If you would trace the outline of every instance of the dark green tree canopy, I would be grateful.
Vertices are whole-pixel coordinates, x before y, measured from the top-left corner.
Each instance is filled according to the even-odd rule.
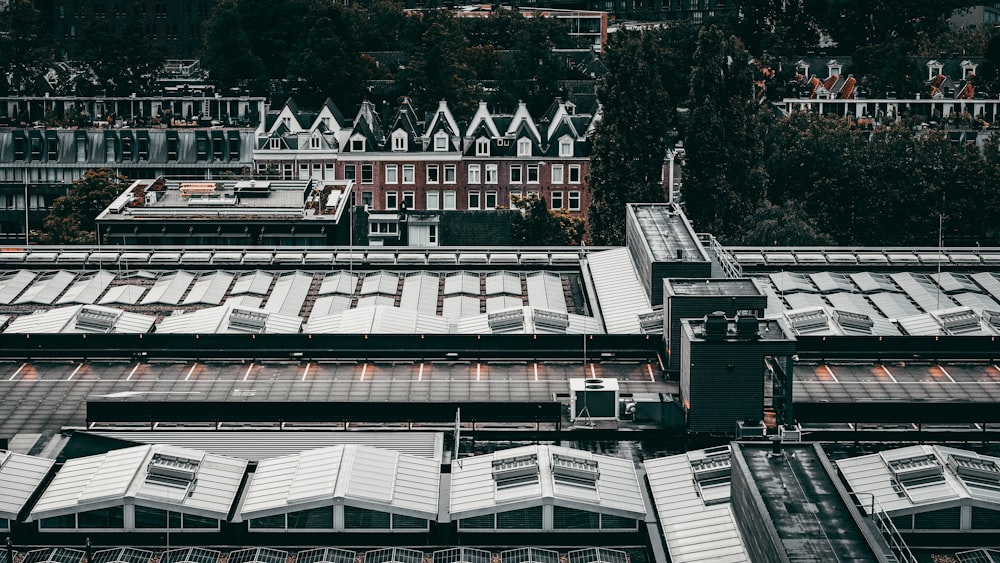
[[[514,198],[514,208],[520,210],[521,214],[514,214],[512,229],[513,243],[521,245],[574,246],[581,244],[585,233],[585,226],[583,220],[578,217],[572,216],[561,210],[549,210],[545,199],[535,194],[531,194],[527,196]]]
[[[44,223],[44,230],[39,239],[44,244],[62,245],[67,244],[93,244],[97,243],[96,232],[96,217],[127,188],[126,180],[108,169],[88,170],[82,178],[74,182],[67,195],[56,199]]]

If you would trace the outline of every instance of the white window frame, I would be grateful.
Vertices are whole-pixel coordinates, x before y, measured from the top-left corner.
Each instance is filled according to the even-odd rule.
[[[499,175],[498,170],[498,164],[485,164],[485,177],[484,179],[486,184],[497,184]]]
[[[470,164],[467,169],[468,177],[468,184],[482,184],[481,168],[479,164]]]
[[[514,200],[515,196],[519,197],[523,197],[523,194],[521,190],[510,190],[508,196],[508,201],[509,205],[507,206],[511,209],[515,209],[515,205]]]
[[[415,184],[415,164],[403,164],[402,167],[402,184]]]
[[[578,184],[582,183],[582,170],[579,164],[569,165],[569,172],[568,176],[570,184]]]
[[[386,164],[385,167],[385,179],[384,183],[389,184],[399,184],[398,170],[398,166],[395,164]]]
[[[280,138],[275,137],[270,139],[269,140],[269,150],[281,150],[281,142]]]
[[[321,149],[321,144],[320,137],[317,133],[311,137],[310,142],[310,149]]]
[[[553,164],[550,168],[550,175],[552,184],[564,184],[564,168],[562,164]]]
[[[402,192],[402,196],[401,203],[406,205],[406,209],[411,210],[415,208],[415,191],[407,190]]]
[[[523,169],[521,164],[511,164],[510,167],[510,173],[509,175],[511,184],[519,184],[523,183]]]
[[[366,139],[362,136],[356,136],[349,139],[350,152],[365,152],[366,148]]]
[[[443,184],[457,184],[457,166],[453,164],[449,164],[444,166],[443,175]]]
[[[565,137],[559,140],[559,153],[558,153],[560,157],[573,157],[573,140],[567,137]]]
[[[440,210],[440,192],[437,190],[428,190],[425,197],[427,210]]]
[[[445,210],[453,210],[457,209],[457,194],[456,190],[444,190],[442,200],[442,208]]]
[[[440,181],[440,167],[436,164],[426,165],[426,184],[438,184]],[[434,178],[432,180],[432,170],[434,174]]]
[[[479,209],[481,204],[481,199],[479,190],[468,191],[468,209]]]
[[[406,133],[401,130],[398,130],[392,134],[392,146],[391,150],[395,152],[405,152],[408,147],[408,141]]]
[[[575,190],[568,192],[567,203],[567,209],[570,211],[580,211],[581,207],[581,192]]]
[[[370,185],[374,183],[374,164],[361,164],[359,172],[360,178],[360,183],[366,185]],[[366,180],[365,176],[365,172],[366,168],[371,172],[370,177]]]
[[[538,184],[540,180],[540,168],[538,164],[530,164],[526,166],[526,183],[531,184]],[[532,174],[535,177],[532,180]]]
[[[498,192],[493,190],[485,192],[485,196],[483,202],[485,209],[496,209],[497,197]],[[492,199],[492,204],[490,203]]]
[[[475,148],[475,152],[476,156],[490,156],[490,139],[483,137],[476,139]]]
[[[398,209],[399,201],[399,196],[398,191],[392,190],[394,191],[385,191],[385,210],[393,210]]]
[[[448,137],[447,133],[440,132],[434,135],[433,148],[434,152],[448,152]]]
[[[517,156],[531,156],[531,140],[524,138],[520,138],[517,142]]]
[[[550,199],[550,208],[554,210],[558,210],[563,209],[565,204],[563,191],[559,190],[555,190],[551,192]]]

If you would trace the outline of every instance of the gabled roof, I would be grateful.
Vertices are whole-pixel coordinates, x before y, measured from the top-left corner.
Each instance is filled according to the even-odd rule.
[[[166,445],[143,445],[67,461],[46,489],[28,517],[28,521],[126,504],[133,504],[225,520],[234,501],[247,465],[247,461]],[[161,466],[167,470],[181,468],[188,477],[180,479],[160,479],[158,470]]]
[[[359,135],[363,136],[367,141],[367,150],[377,150],[382,147],[385,137],[382,127],[381,119],[372,103],[366,100],[361,105],[353,126],[350,137]]]
[[[415,140],[421,135],[416,113],[408,98],[404,98],[391,120],[388,128],[389,136],[385,150],[392,150],[392,139],[400,130],[407,136],[407,151],[414,151],[416,148]]]
[[[535,142],[540,144],[542,137],[534,121],[530,115],[524,102],[519,102],[518,106],[505,133],[509,135],[513,134],[519,137],[527,131]]]
[[[342,503],[351,506],[427,519],[436,519],[438,512],[440,465],[434,460],[361,445],[339,445],[301,452],[300,454],[262,460],[249,481],[241,512],[241,518],[250,519]]]
[[[452,519],[459,519],[549,504],[641,520],[647,516],[640,485],[632,460],[600,455],[585,451],[555,446],[533,445],[494,452],[489,454],[452,461],[450,509]],[[495,479],[495,463],[502,464],[516,459],[537,465],[537,479],[514,483],[510,486],[498,485]],[[596,469],[594,486],[567,483],[558,478],[554,466],[560,463],[557,458],[583,465],[589,464]]]
[[[441,100],[436,111],[428,122],[425,132],[425,137],[431,137],[437,132],[442,130],[453,136],[457,136],[461,134],[461,130],[454,118],[445,100]]]
[[[317,115],[317,123],[322,123],[320,118],[328,116],[333,118],[338,127],[343,127],[347,120],[329,96],[325,101],[320,111]]]
[[[971,451],[935,445],[919,445],[888,450],[878,453],[840,460],[835,462],[850,490],[875,496],[876,510],[883,510],[892,516],[930,511],[953,506],[974,504],[994,510],[1000,510],[1000,458],[981,454]],[[870,503],[862,503],[864,512],[870,512]]]
[[[3,492],[0,496],[0,518],[11,520],[16,520],[19,513],[44,479],[54,464],[55,460],[0,450],[0,488]]]
[[[485,132],[491,137],[500,137],[501,135],[497,127],[493,117],[489,111],[485,101],[480,101],[477,109],[471,120],[467,129],[466,136],[469,137],[477,136]]]

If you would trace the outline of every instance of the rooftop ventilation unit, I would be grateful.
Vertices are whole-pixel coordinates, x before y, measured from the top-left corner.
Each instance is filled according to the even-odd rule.
[[[557,483],[595,487],[600,475],[597,461],[553,453],[551,461],[553,475]]]
[[[221,207],[228,206],[235,206],[238,202],[238,198],[233,195],[219,195],[215,196],[193,196],[188,200],[192,203],[201,206],[217,206]]]
[[[147,468],[147,481],[178,487],[186,487],[195,480],[200,464],[200,460],[185,458],[158,453],[153,456]]]
[[[720,311],[716,311],[709,315],[705,319],[705,335],[708,337],[720,338],[725,337],[728,331],[729,322],[724,312]]]
[[[794,331],[801,332],[820,330],[824,329],[828,327],[828,319],[826,313],[820,309],[807,311],[787,315],[789,321]]]
[[[978,479],[982,479],[996,482],[1000,482],[1000,468],[995,461],[987,459],[975,457],[951,454],[948,460],[948,464],[957,475],[964,477],[972,477]]]
[[[937,316],[945,330],[953,334],[959,334],[980,329],[980,319],[971,308],[957,311],[938,314]]]
[[[638,314],[638,317],[641,331],[645,334],[663,334],[663,311],[661,309],[650,312]]]
[[[492,463],[492,475],[498,489],[536,482],[538,481],[538,465],[537,454],[530,454],[521,456],[501,459],[495,459]]]
[[[259,333],[264,331],[268,317],[268,313],[235,308],[230,311],[229,320],[229,327],[233,329]]]
[[[691,461],[691,467],[693,474],[695,480],[699,482],[721,478],[727,478],[731,476],[731,453],[727,447],[724,452],[717,453],[702,459]]]
[[[744,315],[739,315],[736,319],[736,327],[737,333],[741,338],[750,339],[756,339],[759,335],[759,321],[756,316]]]
[[[249,198],[257,198],[268,197],[271,190],[271,183],[267,181],[251,180],[237,182],[234,187],[235,193],[238,197]]]
[[[121,311],[102,310],[84,307],[78,312],[74,326],[78,329],[84,329],[107,333],[114,329],[115,324],[122,313]]]
[[[524,316],[522,309],[504,311],[488,314],[488,322],[490,329],[494,332],[501,332],[522,329],[524,326]]]
[[[987,310],[983,310],[982,315],[984,320],[988,323],[995,328],[1000,329],[1000,311]]]
[[[925,455],[893,460],[887,460],[887,465],[896,480],[905,485],[909,481],[921,480],[943,474],[943,467],[935,455],[931,454]]]
[[[569,319],[568,314],[554,311],[538,310],[537,308],[534,312],[534,323],[536,327],[565,332],[569,325]]]
[[[872,330],[874,322],[868,315],[852,312],[840,310],[835,310],[834,314],[837,321],[843,328],[870,333]]]

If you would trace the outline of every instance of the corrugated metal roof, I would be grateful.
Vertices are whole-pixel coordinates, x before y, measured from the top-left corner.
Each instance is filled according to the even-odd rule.
[[[478,274],[464,271],[450,273],[445,276],[444,289],[445,296],[461,294],[478,296],[480,293],[480,278]]]
[[[914,305],[905,295],[898,293],[883,292],[869,295],[869,298],[872,302],[887,318],[894,319],[921,314],[921,310]]]
[[[320,287],[318,295],[326,295],[336,293],[350,296],[354,294],[357,287],[359,276],[353,273],[341,272],[332,273],[325,276]]]
[[[163,304],[176,305],[180,304],[182,297],[195,278],[195,274],[184,271],[179,271],[177,272],[160,277],[142,300],[141,304],[145,305],[154,304]]]
[[[450,332],[450,325],[447,319],[432,315],[427,315],[390,306],[374,306],[347,310],[340,313],[327,316],[311,316],[305,328],[306,333],[374,334],[446,334]],[[383,296],[370,296],[361,299],[390,299]]]
[[[19,513],[44,479],[54,464],[55,460],[0,450],[0,489],[3,493],[0,497],[0,517],[9,520],[16,520]]]
[[[566,300],[564,295],[561,276],[550,272],[535,272],[527,274],[526,280],[528,305],[533,307],[563,312],[567,312]]]
[[[377,307],[393,307],[395,303],[395,297],[384,295],[367,295],[359,298],[356,307],[358,309],[365,309]]]
[[[485,291],[487,296],[491,296],[503,294],[520,296],[522,293],[522,288],[520,275],[513,272],[502,271],[498,272],[490,272],[486,274]]]
[[[677,563],[710,562],[744,563],[750,560],[737,526],[729,500],[708,506],[698,492],[691,464],[692,459],[705,458],[705,449],[694,452],[645,461],[645,470],[662,529],[664,539],[671,561]],[[728,490],[722,490],[719,495],[728,497]],[[729,483],[718,486],[723,489],[729,489]]]
[[[312,283],[312,275],[304,272],[283,273],[278,279],[263,309],[267,311],[292,316],[299,315]]]
[[[144,444],[166,444],[253,461],[291,455],[327,446],[357,444],[422,457],[440,462],[443,448],[443,434],[439,432],[401,432],[368,431],[363,432],[343,431],[243,431],[235,430],[195,432],[162,430],[148,431],[127,430],[123,431],[86,431],[90,434]]]
[[[247,465],[247,461],[166,445],[145,445],[108,452],[104,454],[68,460],[46,489],[29,515],[28,521],[122,504],[128,498],[137,504],[225,520],[234,501]],[[197,464],[195,470],[197,486],[189,487],[170,486],[149,477],[150,466],[156,454],[187,460]]]
[[[100,305],[111,304],[133,304],[137,303],[147,289],[141,286],[127,285],[121,285],[109,288],[104,296],[99,301]]]
[[[35,278],[37,274],[33,272],[25,270],[19,270],[14,274],[3,278],[0,282],[0,304],[11,304],[24,289],[30,285]]]
[[[498,451],[490,454],[454,460],[451,469],[450,513],[453,520],[541,505],[544,499],[551,499],[555,505],[641,520],[647,515],[639,481],[632,461],[558,446],[534,445]],[[533,455],[537,458],[538,481],[498,488],[493,476],[493,461]],[[554,476],[552,466],[553,454],[597,463],[598,475],[595,488],[562,484]]]
[[[437,311],[437,307],[440,279],[438,275],[426,272],[419,272],[408,274],[404,280],[401,294],[400,307],[407,310],[416,311],[424,314],[435,315]]]
[[[235,299],[230,299],[223,305],[170,316],[163,319],[157,326],[157,332],[162,333],[187,334],[223,334],[246,333],[289,334],[299,333],[302,325],[302,318],[239,305]],[[247,324],[240,319],[252,317],[252,324]]]
[[[502,295],[497,295],[492,297],[487,297],[486,302],[486,312],[489,313],[514,308],[518,308],[524,306],[523,300],[520,296]]]
[[[628,249],[619,248],[590,254],[585,263],[585,270],[592,280],[596,298],[596,304],[602,318],[604,326],[608,333],[617,334],[638,334],[642,333],[638,315],[652,311],[648,296],[636,276]]]
[[[274,277],[273,275],[264,271],[258,270],[254,272],[241,275],[234,285],[230,295],[237,295],[249,293],[260,295],[266,295],[270,287]]]
[[[978,466],[1000,469],[1000,458],[978,454],[971,451],[935,445],[916,445],[835,461],[850,490],[868,495],[874,495],[877,509],[885,510],[891,516],[931,511],[956,504],[968,505],[975,501],[979,506],[986,505],[992,510],[1000,510],[1000,491],[979,486],[976,479],[966,479],[956,471],[954,458],[969,460]],[[912,486],[907,486],[907,480],[898,478],[889,464],[895,464],[902,467],[913,466],[936,467],[939,472],[936,478],[923,478]],[[870,514],[870,503],[862,503],[862,509]]]
[[[56,304],[91,304],[95,302],[115,278],[115,274],[112,272],[101,270],[95,273],[82,275],[59,299]]]
[[[135,334],[150,332],[157,317],[95,305],[75,305],[41,311],[19,317],[10,323],[4,332],[9,333],[31,334],[56,333],[72,334],[89,333],[93,334],[104,333]],[[89,319],[98,319],[96,324]]]
[[[459,296],[451,296],[443,298],[442,316],[448,319],[457,319],[481,314],[480,305],[480,298],[461,295]]]
[[[67,271],[42,273],[14,302],[14,304],[41,304],[48,305],[53,303],[73,281],[76,277],[75,273]]]
[[[440,467],[435,460],[359,445],[342,445],[302,452],[296,455],[268,459],[260,462],[248,485],[241,513],[244,519],[254,518],[325,506],[331,506],[339,499],[346,505],[428,519],[437,519],[438,509]]]
[[[210,304],[217,305],[221,303],[226,295],[227,291],[232,283],[236,275],[226,272],[219,271],[202,275],[194,285],[184,300],[184,305],[199,304]]]
[[[364,278],[360,295],[380,294],[389,295],[395,295],[398,287],[398,275],[392,272],[381,271],[370,273]]]
[[[913,274],[909,272],[892,273],[890,276],[917,305],[927,312],[953,307],[957,304],[924,274]]]
[[[329,295],[317,298],[310,314],[310,319],[337,314],[350,309],[353,297],[345,295]]]

